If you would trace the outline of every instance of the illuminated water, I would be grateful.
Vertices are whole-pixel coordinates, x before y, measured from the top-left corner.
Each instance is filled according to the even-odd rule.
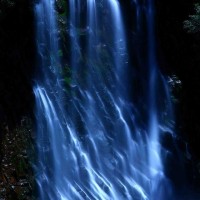
[[[120,5],[117,0],[69,0],[69,27],[67,27],[70,39],[70,62],[71,80],[67,95],[63,83],[61,64],[59,57],[58,30],[56,23],[56,13],[54,9],[54,0],[41,0],[35,7],[36,18],[38,57],[38,75],[34,89],[36,101],[37,147],[38,160],[35,167],[37,178],[38,191],[40,200],[77,200],[81,199],[102,200],[171,200],[171,187],[164,174],[164,168],[161,155],[165,153],[160,144],[159,140],[164,131],[170,129],[171,107],[165,81],[158,71],[154,33],[154,15],[153,0],[148,0],[146,4],[133,2],[137,15],[137,35],[141,30],[141,17],[144,13],[146,17],[148,43],[146,69],[147,78],[144,82],[146,99],[140,106],[133,104],[130,99],[128,88],[129,79],[128,68],[133,67],[129,63],[130,52],[128,52],[126,36]],[[140,113],[142,104],[146,105],[144,120]],[[83,24],[82,16],[86,17]]]

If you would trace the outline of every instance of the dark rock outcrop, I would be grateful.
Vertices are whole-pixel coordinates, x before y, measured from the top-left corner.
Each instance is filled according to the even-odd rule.
[[[173,145],[179,155],[180,160],[176,159],[172,162],[181,162],[183,166],[178,166],[177,164],[167,163],[170,165],[177,166],[172,169],[176,171],[184,170],[185,181],[189,183],[190,187],[194,187],[198,191],[200,187],[200,172],[199,168],[200,158],[199,144],[200,140],[200,118],[198,117],[200,112],[200,83],[199,79],[200,75],[200,60],[199,56],[200,48],[200,36],[197,34],[189,34],[183,27],[183,22],[188,19],[188,16],[194,13],[194,3],[197,1],[189,0],[179,0],[175,1],[171,0],[161,0],[163,1],[156,0],[156,26],[158,42],[159,58],[160,67],[165,74],[171,75],[175,74],[181,81],[181,87],[177,94],[176,91],[178,102],[175,106],[176,122],[176,131],[177,137],[174,142]],[[184,144],[184,147],[180,147],[179,143]],[[173,179],[172,172],[170,177]],[[174,181],[176,179],[174,173]]]

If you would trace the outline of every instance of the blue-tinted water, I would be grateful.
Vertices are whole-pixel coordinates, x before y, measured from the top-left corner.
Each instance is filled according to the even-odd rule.
[[[37,148],[38,158],[35,169],[40,200],[77,200],[81,199],[118,200],[128,199],[133,200],[172,200],[170,184],[165,177],[161,154],[163,150],[159,142],[161,133],[166,129],[170,129],[171,106],[166,83],[157,68],[154,27],[154,14],[153,2],[149,0],[144,4],[133,2],[137,12],[137,30],[139,35],[142,14],[146,16],[147,32],[148,43],[146,68],[147,80],[144,81],[146,100],[145,114],[147,119],[143,122],[143,118],[140,114],[141,108],[132,103],[129,97],[128,84],[129,80],[128,68],[133,67],[129,63],[129,58],[131,54],[128,50],[127,45],[128,44],[119,1],[115,0],[69,0],[69,27],[67,27],[70,39],[70,53],[69,68],[71,72],[70,83],[70,88],[66,89],[63,85],[62,66],[59,57],[58,28],[56,24],[56,13],[54,7],[54,0],[42,0],[35,7],[37,33],[36,38],[38,49],[38,65],[39,71],[34,88],[36,103]],[[161,84],[163,103],[158,103],[160,96],[158,85]],[[85,24],[83,29],[83,19]],[[168,120],[164,119],[167,115]]]

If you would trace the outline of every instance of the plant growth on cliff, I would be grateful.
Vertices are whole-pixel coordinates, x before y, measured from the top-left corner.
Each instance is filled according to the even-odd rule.
[[[194,6],[195,12],[193,15],[189,15],[189,19],[184,21],[184,29],[186,29],[188,33],[199,33],[200,31],[200,3],[196,3]]]

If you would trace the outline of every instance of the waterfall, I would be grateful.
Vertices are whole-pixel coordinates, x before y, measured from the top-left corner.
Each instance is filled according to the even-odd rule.
[[[35,110],[36,120],[36,127],[37,161],[34,166],[38,191],[39,200],[77,200],[81,199],[118,200],[128,199],[133,200],[165,200],[172,199],[170,185],[165,176],[161,155],[163,150],[160,144],[160,136],[163,129],[170,129],[171,125],[165,120],[166,116],[170,117],[171,107],[166,83],[159,71],[156,59],[156,54],[153,12],[154,14],[153,0],[148,0],[144,5],[136,1],[132,2],[136,8],[137,24],[137,35],[141,30],[141,16],[145,13],[147,28],[147,59],[146,66],[147,81],[145,82],[146,104],[145,115],[147,119],[143,121],[140,113],[141,109],[132,102],[127,90],[130,77],[127,70],[132,67],[129,61],[131,54],[127,47],[128,42],[119,0],[69,0],[69,26],[67,27],[70,45],[69,69],[71,73],[69,87],[66,89],[63,83],[62,63],[59,56],[60,51],[57,21],[54,0],[41,0],[35,5],[36,27],[36,39],[38,50],[38,56],[37,63],[38,67],[34,90],[36,106]],[[160,104],[160,90],[162,90],[162,99]]]

